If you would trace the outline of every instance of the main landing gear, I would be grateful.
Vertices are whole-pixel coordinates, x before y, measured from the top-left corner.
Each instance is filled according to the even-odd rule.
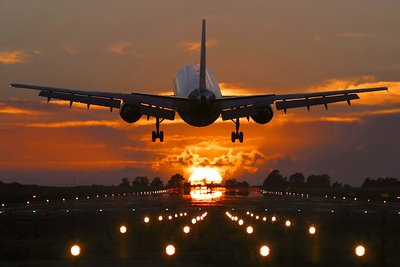
[[[243,132],[239,132],[240,123],[239,118],[235,118],[237,119],[232,119],[232,120],[235,124],[236,132],[232,132],[231,139],[231,140],[233,143],[238,139],[240,143],[244,143],[243,142],[244,135]]]
[[[152,142],[154,142],[158,139],[159,139],[161,143],[162,142],[164,141],[164,135],[163,131],[159,131],[160,126],[161,122],[165,119],[156,118],[156,131],[152,131]]]

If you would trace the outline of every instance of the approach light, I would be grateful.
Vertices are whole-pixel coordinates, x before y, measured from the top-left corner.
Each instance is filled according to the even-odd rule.
[[[244,222],[241,218],[238,222],[239,225],[242,226]]]
[[[365,255],[365,251],[366,251],[365,247],[361,245],[359,245],[355,248],[355,252],[356,256],[361,257]]]
[[[190,227],[189,226],[185,226],[183,229],[183,231],[186,235],[187,234],[190,232]]]
[[[74,245],[70,248],[70,252],[72,256],[76,257],[80,255],[81,251],[81,249],[79,245]]]
[[[124,225],[120,226],[120,230],[119,228],[121,234],[125,234],[127,231],[127,227]]]
[[[314,227],[313,225],[309,227],[309,233],[310,235],[314,235],[316,232],[316,230],[315,225]]]
[[[263,247],[262,245],[259,251],[260,255],[264,257],[268,256],[270,254],[270,250],[268,246],[267,245],[263,245]]]
[[[172,220],[172,216],[171,215],[167,217],[169,218],[167,219]]]
[[[258,214],[256,217],[257,221],[259,218]]]
[[[252,226],[248,226],[246,229],[246,231],[248,234],[252,234],[254,230]]]
[[[149,223],[150,220],[149,217],[145,217],[144,220],[145,223]]]
[[[194,217],[191,221],[192,224],[196,224],[196,222],[197,222],[195,218]]]
[[[266,221],[268,219],[265,217],[263,217],[263,221]]]
[[[271,221],[274,222],[277,220],[276,216],[272,216]]]
[[[158,218],[159,221],[162,221],[163,219],[162,215],[161,217],[160,215]]]
[[[166,246],[165,251],[168,256],[170,256],[174,255],[176,251],[175,247],[171,244],[170,244]]]
[[[285,225],[286,227],[290,227],[291,225],[291,221],[290,220],[286,220]]]

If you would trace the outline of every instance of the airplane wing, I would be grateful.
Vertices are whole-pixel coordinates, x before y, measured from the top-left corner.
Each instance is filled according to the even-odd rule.
[[[21,88],[26,89],[39,90],[39,96],[47,98],[48,102],[52,99],[56,99],[69,101],[71,107],[74,102],[85,103],[88,108],[92,105],[109,107],[111,111],[115,108],[121,108],[121,102],[125,102],[140,105],[141,111],[143,115],[164,119],[173,120],[175,116],[175,111],[178,104],[183,99],[170,96],[164,96],[136,93],[131,93],[131,94],[81,90],[49,87],[23,84],[13,84],[9,87]]]
[[[292,94],[278,94],[262,95],[239,97],[225,97],[217,101],[221,101],[222,111],[222,120],[228,120],[243,117],[248,117],[256,114],[257,107],[262,107],[275,103],[276,109],[278,110],[282,110],[286,113],[287,109],[305,107],[309,110],[310,106],[319,105],[324,105],[327,110],[328,104],[340,102],[347,102],[350,106],[350,101],[353,100],[359,99],[358,93],[370,92],[388,90],[388,87],[377,87],[375,88],[367,88],[342,90],[319,92],[315,92]]]

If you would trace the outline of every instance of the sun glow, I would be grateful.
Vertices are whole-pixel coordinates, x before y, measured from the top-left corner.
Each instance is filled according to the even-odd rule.
[[[189,178],[189,182],[193,185],[198,185],[215,184],[219,184],[223,181],[221,176],[216,169],[209,167],[203,167],[201,168],[196,168],[193,172]]]

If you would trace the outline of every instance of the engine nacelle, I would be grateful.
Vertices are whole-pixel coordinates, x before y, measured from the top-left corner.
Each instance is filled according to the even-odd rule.
[[[120,115],[122,119],[126,122],[131,123],[133,123],[137,121],[141,118],[142,114],[139,105],[132,104],[124,102],[121,106],[120,109]]]
[[[261,124],[265,124],[269,122],[273,117],[273,111],[270,105],[266,106],[262,106],[256,107],[256,115],[251,116],[251,117],[256,123]]]

